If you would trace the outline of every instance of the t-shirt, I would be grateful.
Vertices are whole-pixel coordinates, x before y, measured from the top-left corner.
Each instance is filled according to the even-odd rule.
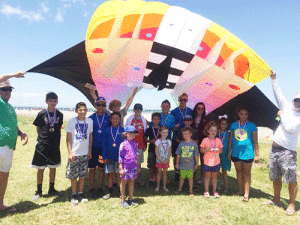
[[[138,133],[133,140],[134,142],[135,140],[138,144],[138,149],[144,149],[146,145],[144,138],[144,134],[145,130],[144,128],[143,121],[140,117],[140,119],[137,119],[133,118],[131,122],[131,126],[132,124],[138,132]]]
[[[91,118],[93,121],[93,147],[101,147],[102,140],[102,136],[104,129],[111,125],[110,118],[105,112],[102,116],[101,114],[101,116],[97,114],[97,112],[93,114],[88,118]]]
[[[171,150],[171,141],[167,139],[167,140],[158,139],[157,141],[156,139],[155,146],[159,147],[158,148],[158,155],[162,161],[166,162],[168,158],[168,155]],[[156,161],[157,163],[161,163],[158,159],[156,156]]]
[[[119,153],[119,160],[118,162],[123,164],[123,169],[136,168],[138,167],[137,161],[138,151],[138,147],[136,142],[132,140],[131,141],[125,140],[120,144]]]
[[[221,142],[222,140],[223,148],[223,153],[222,151],[221,155],[226,155],[227,157],[228,153],[228,149],[229,139],[230,132],[226,130],[225,133],[221,133],[219,132],[217,133],[217,137],[220,138]]]
[[[102,153],[103,159],[112,159],[116,161],[118,160],[119,156],[119,149],[120,145],[124,140],[123,135],[122,135],[124,132],[124,128],[121,126],[116,127],[110,126],[105,129],[103,133],[102,149]]]
[[[92,119],[88,118],[85,118],[85,120],[80,120],[76,117],[69,120],[65,129],[67,133],[72,133],[71,142],[71,149],[74,156],[76,156],[87,155],[89,150],[89,141],[90,135],[93,131],[93,123]],[[83,140],[82,136],[83,137],[85,138]]]
[[[193,110],[192,109],[187,107],[186,109],[181,109],[179,107],[175,108],[175,109],[171,111],[171,113],[175,118],[175,125],[178,124],[180,124],[179,129],[183,128],[185,126],[183,122],[184,119],[186,115],[192,115]],[[173,140],[175,140],[178,132],[178,130],[174,132],[173,133]]]
[[[230,130],[233,134],[232,151],[231,156],[234,157],[244,160],[246,160],[254,158],[254,151],[252,133],[253,132],[257,131],[257,128],[255,124],[249,121],[246,125],[247,126],[241,125],[239,130],[239,126],[238,122],[231,123]]]
[[[192,139],[193,141],[197,141],[198,139],[198,134],[196,130],[192,128],[191,127],[192,131]],[[182,129],[180,129],[180,131],[178,133],[177,138],[181,141],[185,140],[184,139],[182,133]]]
[[[154,128],[151,127],[147,128],[147,129],[145,133],[145,137],[146,139],[148,138],[149,140],[153,140],[160,137],[159,130],[158,128]],[[148,151],[152,153],[155,153],[155,144],[150,143],[148,147]],[[156,138],[155,136],[156,134]]]
[[[203,157],[204,161],[204,164],[211,167],[220,164],[219,150],[213,150],[211,151],[207,151],[205,152]],[[212,149],[219,148],[219,149],[224,147],[223,146],[222,142],[219,138],[215,138],[215,140],[212,140],[208,138],[204,138],[200,146],[200,147],[205,148],[214,148]]]
[[[61,133],[61,129],[63,122],[63,114],[58,110],[56,110],[55,114],[56,114],[54,119],[54,112],[49,112],[50,120],[49,120],[48,116],[47,111],[48,110],[44,109],[43,110],[39,112],[33,123],[36,126],[40,128],[40,131],[38,135],[37,140],[39,143],[44,143],[42,144],[53,146],[53,148],[59,149],[60,145]],[[51,125],[54,121],[54,131],[50,132]]]
[[[164,126],[168,127],[168,137],[166,138],[171,139],[172,131],[172,130],[175,126],[175,117],[170,113],[167,115],[165,115],[161,114],[161,119],[159,125],[160,126]]]
[[[16,115],[15,111],[11,105],[7,102],[3,100],[1,96],[0,97],[0,147],[8,146],[12,149],[15,149],[17,139],[18,131],[17,115]]]
[[[186,170],[193,170],[194,172],[195,160],[195,156],[198,156],[199,154],[199,150],[197,144],[193,141],[192,141],[188,143],[184,142],[181,142],[178,147],[175,154],[180,156],[179,167],[179,169]]]

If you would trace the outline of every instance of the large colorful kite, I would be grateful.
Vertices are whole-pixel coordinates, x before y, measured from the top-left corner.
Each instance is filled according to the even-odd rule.
[[[275,126],[273,122],[277,109],[254,85],[270,75],[271,69],[258,55],[239,39],[228,31],[210,20],[183,8],[158,2],[148,2],[140,0],[131,0],[125,1],[117,0],[115,1],[108,1],[100,5],[92,17],[87,32],[85,41],[43,63],[29,71],[45,73],[65,81],[80,90],[91,100],[88,90],[84,87],[86,83],[94,84],[101,95],[105,96],[108,100],[117,99],[124,103],[132,93],[135,87],[144,88],[153,88],[169,92],[176,102],[181,93],[187,93],[189,97],[189,105],[192,106],[201,101],[206,104],[208,112],[221,113],[217,110],[223,109],[222,113],[227,113],[234,108],[231,102],[235,104],[251,105],[251,109],[262,113],[261,124],[271,128]],[[242,98],[241,102],[235,102],[237,97]],[[251,98],[250,102],[245,101],[246,98]]]

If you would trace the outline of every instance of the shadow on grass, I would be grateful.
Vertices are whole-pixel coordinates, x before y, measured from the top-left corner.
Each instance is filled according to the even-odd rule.
[[[14,207],[18,210],[15,212],[4,211],[0,212],[0,218],[4,218],[4,217],[16,214],[24,214],[36,209],[47,206],[49,204],[37,204],[33,202],[29,201],[23,201],[11,206]]]

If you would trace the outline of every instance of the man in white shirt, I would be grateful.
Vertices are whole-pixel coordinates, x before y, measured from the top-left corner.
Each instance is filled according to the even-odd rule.
[[[265,203],[267,205],[281,205],[280,198],[280,194],[282,186],[282,177],[284,182],[289,184],[289,192],[290,200],[285,214],[290,216],[295,214],[295,201],[297,194],[297,154],[296,150],[298,138],[300,131],[300,93],[295,96],[293,100],[293,104],[289,104],[283,96],[276,78],[276,73],[272,71],[271,77],[273,90],[279,109],[280,109],[279,114],[281,119],[279,126],[273,135],[272,139],[273,143],[271,148],[270,155],[269,176],[271,181],[273,181],[274,195],[274,199]]]

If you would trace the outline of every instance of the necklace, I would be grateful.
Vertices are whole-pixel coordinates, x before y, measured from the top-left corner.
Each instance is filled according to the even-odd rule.
[[[119,125],[117,131],[116,130],[116,135],[114,138],[112,130],[112,125],[111,127],[111,135],[114,142],[112,145],[114,147],[118,146],[117,145],[116,142],[117,136],[119,132]]]
[[[155,130],[152,126],[153,133],[156,140],[158,138],[159,128],[158,129],[157,133],[155,133]]]
[[[187,111],[187,107],[184,111],[184,115],[182,112],[180,108],[178,108],[181,115],[183,119],[185,118]]]
[[[223,136],[221,136],[221,132],[219,130],[219,136],[222,142],[223,143],[225,139],[226,135],[226,131],[227,132],[225,129],[225,133],[224,131]]]
[[[166,119],[164,121],[163,118],[163,114],[161,114],[162,121],[162,125],[165,126],[168,120],[170,114],[168,112],[168,115]]]
[[[101,124],[99,123],[98,114],[96,113],[97,122],[99,127],[98,133],[101,134],[102,133],[101,129],[104,121],[105,114],[104,112]]]
[[[239,120],[238,123],[241,136],[242,135],[244,135],[245,131],[246,130],[244,130],[248,122],[249,121],[245,121],[243,128],[241,130],[241,123]]]
[[[141,118],[138,119],[138,124],[137,122],[137,118],[134,118],[134,122],[135,126],[134,124],[136,130],[138,131],[139,127],[139,126],[141,123],[140,119],[141,121]]]
[[[217,157],[216,143],[216,139],[213,140],[213,142],[210,138],[211,149],[212,148],[214,152],[214,157]]]
[[[76,126],[77,124],[76,129],[77,133],[80,134],[81,141],[84,141],[85,139],[85,133],[86,121],[84,117],[83,132],[81,131],[78,118],[77,116],[76,121],[77,119],[77,122]]]
[[[49,121],[50,127],[49,132],[54,132],[54,126],[56,118],[56,109],[55,109],[53,117],[51,119],[49,111],[46,109],[47,115]]]
[[[196,118],[195,124],[197,129],[200,123],[201,123],[202,115],[198,118],[201,118],[197,120],[198,115]]]

